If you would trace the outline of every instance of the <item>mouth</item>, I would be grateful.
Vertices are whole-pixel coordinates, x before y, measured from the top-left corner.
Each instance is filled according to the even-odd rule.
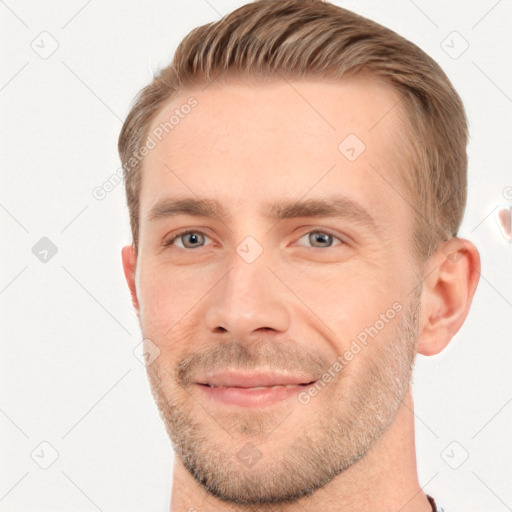
[[[305,390],[317,381],[309,375],[304,375],[270,372],[243,372],[232,370],[231,371],[219,372],[207,374],[197,379],[195,383],[209,399],[217,404],[221,404],[242,407],[266,407],[288,399]]]
[[[277,384],[269,386],[253,386],[249,387],[239,386],[218,386],[207,383],[203,384],[198,384],[200,385],[207,386],[213,388],[228,388],[251,389],[257,389],[280,388],[291,388],[299,386],[307,386],[317,381],[313,381],[308,383],[294,384]]]

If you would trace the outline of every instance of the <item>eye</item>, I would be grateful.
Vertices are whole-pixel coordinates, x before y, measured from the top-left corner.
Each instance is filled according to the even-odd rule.
[[[173,243],[176,241],[182,242],[182,246],[177,246],[182,249],[192,249],[203,246],[201,245],[196,245],[202,242],[208,237],[203,233],[199,231],[190,230],[186,230],[179,233],[175,235],[171,238],[162,244],[165,248],[175,244]]]
[[[185,230],[176,234],[162,244],[165,247],[173,246],[178,240],[182,244],[177,246],[182,249],[192,249],[201,247],[205,245],[205,242],[209,237],[200,231],[192,230]],[[346,243],[338,237],[328,232],[319,230],[313,230],[306,233],[299,238],[299,241],[306,237],[313,248],[328,248],[333,247],[333,240],[337,239],[340,243],[336,245],[343,245]]]
[[[313,230],[306,233],[298,240],[302,240],[306,236],[309,243],[311,243],[314,248],[329,248],[333,246],[332,243],[333,239],[338,239],[341,243],[336,245],[341,245],[346,244],[340,238],[334,235],[324,231],[317,230]]]

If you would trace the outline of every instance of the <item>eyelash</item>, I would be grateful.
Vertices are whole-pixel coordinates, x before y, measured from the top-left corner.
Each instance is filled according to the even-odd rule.
[[[172,246],[175,241],[182,236],[189,234],[200,234],[209,237],[205,233],[199,230],[195,230],[187,229],[176,234],[168,240],[163,243],[163,247],[168,247]],[[342,242],[337,245],[346,245],[346,243],[339,237],[328,231],[321,230],[317,229],[313,229],[302,234],[299,238],[299,240],[306,235],[313,233],[317,233],[326,234]],[[333,246],[324,248],[318,247],[310,247],[316,249],[329,249],[337,246],[335,245]],[[195,250],[186,248],[182,250]]]

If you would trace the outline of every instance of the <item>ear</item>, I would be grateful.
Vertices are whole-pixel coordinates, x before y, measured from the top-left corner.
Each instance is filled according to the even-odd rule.
[[[463,324],[466,318],[476,290],[480,275],[480,257],[477,248],[468,240],[455,237],[442,243],[430,258],[425,266],[424,275],[422,300],[421,329],[418,341],[418,353],[427,356],[437,354],[444,349]]]
[[[122,261],[125,278],[127,282],[130,292],[133,306],[136,311],[137,317],[139,317],[139,304],[136,291],[135,279],[135,275],[137,258],[137,252],[134,246],[130,245],[122,248]]]

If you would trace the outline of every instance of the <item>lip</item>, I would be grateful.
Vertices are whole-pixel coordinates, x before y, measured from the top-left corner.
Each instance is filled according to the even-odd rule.
[[[245,388],[264,387],[294,385],[308,384],[317,380],[312,376],[308,374],[301,374],[261,370],[255,371],[244,371],[233,369],[230,370],[205,373],[194,380],[198,384],[205,384],[217,387],[230,387]]]
[[[293,397],[317,381],[308,374],[291,374],[287,373],[262,371],[244,372],[237,370],[229,370],[221,372],[212,372],[198,378],[195,383],[208,398],[218,403],[234,405],[241,407],[266,407]]]

